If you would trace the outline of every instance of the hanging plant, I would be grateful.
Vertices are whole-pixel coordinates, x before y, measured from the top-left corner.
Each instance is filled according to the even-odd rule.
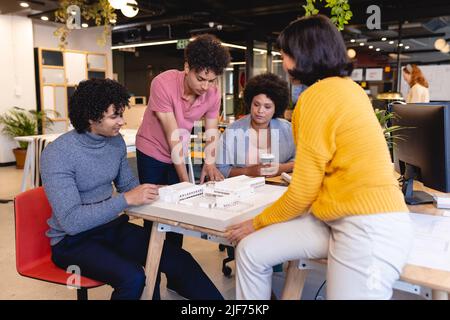
[[[89,5],[86,0],[59,0],[59,7],[55,13],[55,20],[64,24],[56,30],[53,34],[59,38],[59,46],[62,50],[68,45],[67,38],[71,30],[66,23],[69,19],[68,6],[75,5],[80,8],[81,17],[86,21],[94,20],[95,25],[98,26],[103,25],[104,27],[102,34],[97,39],[97,45],[102,46],[106,45],[107,40],[111,33],[110,21],[118,19],[113,9],[110,5],[108,0],[100,0]]]
[[[326,1],[325,8],[331,8],[331,15],[330,20],[336,25],[339,30],[343,30],[345,25],[349,22],[353,15],[350,9],[350,4],[349,6],[348,0],[319,0],[316,2],[321,2]],[[302,5],[305,10],[305,16],[315,15],[319,13],[319,10],[315,6],[316,0],[307,0],[306,5]]]

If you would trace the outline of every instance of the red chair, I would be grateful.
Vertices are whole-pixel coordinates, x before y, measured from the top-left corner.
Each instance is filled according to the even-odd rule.
[[[51,252],[50,239],[44,234],[49,228],[46,220],[51,216],[52,210],[48,201],[43,187],[39,187],[19,194],[15,199],[15,227],[16,249],[16,267],[18,272],[23,276],[63,285],[68,285],[68,279],[72,274],[56,266],[51,259]],[[87,300],[87,289],[97,287],[104,283],[81,276],[80,282],[80,286],[77,290],[77,296],[78,300]]]

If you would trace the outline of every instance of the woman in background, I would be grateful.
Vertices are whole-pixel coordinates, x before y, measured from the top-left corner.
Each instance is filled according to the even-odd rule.
[[[403,76],[406,82],[409,84],[410,88],[406,100],[407,103],[426,103],[430,102],[429,93],[429,87],[428,83],[423,74],[421,70],[417,65],[413,64],[407,64],[403,69]]]
[[[217,150],[216,165],[225,178],[241,175],[256,176],[270,176],[279,175],[283,172],[291,172],[294,164],[295,150],[292,134],[292,127],[289,122],[281,118],[289,102],[289,91],[287,82],[276,75],[271,73],[266,73],[254,77],[249,80],[244,90],[244,98],[247,115],[231,124],[225,131],[220,139]],[[273,154],[275,163],[268,165],[261,164],[260,154]]]

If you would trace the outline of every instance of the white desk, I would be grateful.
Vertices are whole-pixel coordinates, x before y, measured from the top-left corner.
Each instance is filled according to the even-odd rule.
[[[26,191],[29,182],[31,188],[38,187],[40,179],[39,172],[39,162],[41,153],[47,144],[52,142],[58,138],[62,133],[54,134],[39,135],[16,137],[15,140],[18,141],[28,142],[27,153],[25,162],[21,188],[21,192]],[[133,129],[121,129],[120,131],[124,139],[127,146],[127,152],[136,152],[135,142],[137,130]]]
[[[244,221],[253,217],[258,214],[266,207],[275,201],[285,192],[286,188],[280,186],[266,185],[256,189],[256,193],[244,201],[250,204],[250,205],[240,209],[211,209],[195,207],[191,207],[181,204],[165,203],[159,200],[149,205],[131,208],[127,210],[127,214],[148,220],[153,222],[145,269],[146,275],[146,286],[142,298],[149,299],[152,297],[165,236],[165,232],[170,231],[203,238],[209,240],[228,245],[231,245],[225,238],[224,232],[228,226]]]

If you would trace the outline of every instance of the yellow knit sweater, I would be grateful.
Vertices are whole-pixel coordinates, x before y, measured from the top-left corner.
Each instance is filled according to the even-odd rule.
[[[409,212],[397,182],[387,146],[382,131],[366,93],[354,82],[349,78],[331,77],[317,82],[301,94],[292,117],[292,123],[296,152],[295,164],[290,185],[281,198],[253,219],[255,230],[274,223],[286,221],[307,212],[311,208],[314,215],[321,220],[334,220],[345,216],[392,212]]]

